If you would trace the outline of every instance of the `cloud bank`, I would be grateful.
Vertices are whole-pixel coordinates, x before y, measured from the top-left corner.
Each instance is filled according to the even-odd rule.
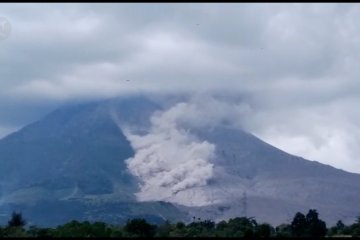
[[[0,16],[8,20],[12,27],[10,35],[0,42],[0,137],[37,119],[47,112],[62,104],[87,99],[107,98],[126,93],[151,92],[216,92],[245,94],[251,96],[248,104],[253,107],[249,114],[246,126],[249,131],[288,152],[335,166],[350,171],[360,172],[359,159],[359,130],[360,112],[356,109],[360,102],[359,94],[360,32],[360,6],[356,4],[301,4],[297,3],[267,4],[236,3],[232,4],[146,4],[0,4]]]

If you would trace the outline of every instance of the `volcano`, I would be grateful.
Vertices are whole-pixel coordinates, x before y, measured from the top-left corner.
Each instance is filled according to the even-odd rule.
[[[136,175],[128,165],[139,154],[127,132],[142,137],[147,136],[153,125],[154,117],[167,110],[170,104],[177,104],[184,100],[168,101],[164,98],[151,98],[144,96],[131,96],[64,107],[56,110],[37,122],[30,124],[0,140],[0,222],[6,222],[13,210],[21,211],[30,224],[49,226],[60,224],[74,219],[115,223],[121,223],[132,217],[142,217],[156,223],[167,220],[174,221],[189,221],[194,216],[218,221],[238,216],[251,216],[260,221],[276,224],[289,222],[297,211],[306,211],[310,208],[318,209],[321,218],[331,224],[341,219],[345,222],[351,222],[357,217],[360,206],[360,175],[348,172],[326,165],[289,154],[268,144],[245,130],[222,123],[211,127],[195,126],[181,129],[182,135],[185,130],[193,144],[206,143],[213,148],[211,158],[198,163],[211,167],[211,171],[201,184],[191,184],[190,177],[194,178],[198,175],[185,173],[179,177],[183,182],[190,183],[170,194],[156,193],[156,189],[140,174]],[[176,175],[178,167],[182,166],[187,171],[181,156],[177,155],[170,160],[178,164],[173,170],[170,165],[160,173],[165,179],[169,173]],[[164,181],[161,186],[166,190],[172,179],[167,186]],[[197,159],[187,159],[189,165]]]

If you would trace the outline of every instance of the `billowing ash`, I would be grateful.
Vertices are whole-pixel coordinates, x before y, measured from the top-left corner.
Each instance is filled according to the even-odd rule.
[[[146,135],[139,135],[134,133],[129,130],[123,129],[135,152],[135,157],[126,160],[127,165],[130,172],[141,180],[140,192],[137,193],[138,201],[162,200],[174,202],[186,205],[199,206],[212,203],[211,197],[205,187],[214,175],[215,145],[206,141],[201,140],[191,133],[191,129],[195,129],[201,127],[210,127],[225,122],[229,122],[229,115],[233,117],[235,112],[240,109],[235,108],[227,103],[221,102],[212,98],[196,98],[188,102],[181,102],[163,112],[155,112],[151,118],[151,127]],[[243,106],[240,111],[243,112]]]

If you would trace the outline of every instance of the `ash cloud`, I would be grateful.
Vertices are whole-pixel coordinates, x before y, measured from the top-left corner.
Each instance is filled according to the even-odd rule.
[[[165,200],[182,204],[199,206],[211,203],[212,199],[203,187],[207,185],[209,180],[215,176],[214,166],[213,162],[215,158],[215,145],[207,141],[203,141],[192,134],[191,130],[202,127],[212,127],[221,124],[232,125],[232,120],[236,114],[243,114],[246,110],[246,106],[241,105],[237,106],[209,97],[194,97],[188,102],[181,102],[176,104],[165,111],[155,112],[151,118],[151,127],[147,134],[143,135],[134,134],[129,130],[125,130],[125,134],[136,152],[134,157],[126,160],[127,165],[130,172],[141,180],[140,192],[137,194],[138,200],[142,201],[153,200]]]

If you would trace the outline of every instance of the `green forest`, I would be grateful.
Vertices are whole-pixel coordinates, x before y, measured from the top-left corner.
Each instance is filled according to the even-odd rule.
[[[6,226],[0,226],[0,237],[112,237],[116,238],[123,237],[327,237],[343,237],[347,236],[360,237],[360,216],[352,225],[346,225],[339,220],[336,225],[328,228],[325,222],[319,218],[319,213],[315,209],[311,209],[305,214],[297,212],[290,223],[285,223],[275,227],[267,223],[258,223],[254,218],[244,217],[238,217],[216,223],[210,220],[203,220],[199,218],[193,217],[193,221],[187,224],[182,222],[172,223],[167,221],[160,225],[154,225],[149,223],[144,219],[129,219],[124,225],[112,225],[101,222],[92,222],[87,221],[81,222],[74,220],[54,228],[44,228],[36,226],[27,226],[26,220],[21,213],[13,212]]]

